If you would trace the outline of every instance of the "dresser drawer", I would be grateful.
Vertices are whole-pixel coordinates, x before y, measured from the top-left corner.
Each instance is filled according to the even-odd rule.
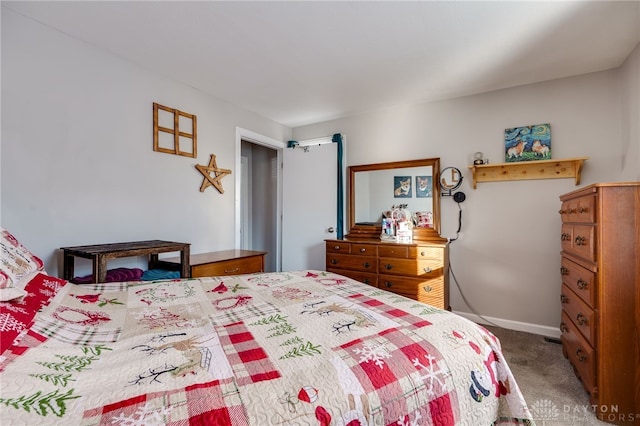
[[[379,279],[378,288],[382,289],[414,299],[442,309],[447,309],[448,297],[443,277],[428,280],[380,274]]]
[[[575,328],[570,318],[563,312],[561,326],[561,338],[563,345],[563,350],[565,357],[567,357],[573,366],[579,379],[581,380],[586,391],[593,396],[595,391],[596,381],[596,353],[594,350]]]
[[[595,226],[589,225],[574,225],[573,230],[572,247],[571,251],[579,256],[592,261],[596,261]]]
[[[191,265],[191,271],[192,277],[201,277],[216,276],[235,275],[255,273],[263,271],[263,259],[260,255],[255,257],[251,257],[238,259],[233,259],[212,263],[197,265]]]
[[[334,268],[328,267],[327,271],[339,274],[369,285],[373,287],[378,287],[378,275],[374,273],[369,273],[357,271]]]
[[[567,286],[585,302],[593,308],[597,308],[596,289],[596,273],[589,270],[562,256],[561,263],[561,269],[562,283]]]
[[[583,337],[593,346],[596,347],[596,312],[590,307],[565,285],[563,285],[561,291],[561,296],[560,296],[563,313],[570,318],[575,328],[581,332]]]
[[[345,269],[362,272],[377,273],[378,259],[374,256],[368,256],[345,254],[326,253],[326,264],[327,268],[334,268]]]
[[[563,222],[590,223],[595,223],[596,219],[596,196],[593,194],[565,201],[562,203],[560,212]]]
[[[378,253],[376,245],[352,243],[351,246],[351,253],[355,255],[368,256],[377,256]]]
[[[445,251],[444,247],[430,246],[418,246],[414,247],[411,247],[409,251],[409,257],[419,259],[429,259],[438,261],[442,264],[444,263]]]
[[[443,274],[443,263],[441,259],[409,259],[387,258],[380,258],[378,269],[380,273],[398,275],[403,275],[411,277],[430,278],[434,278]]]
[[[409,247],[404,245],[380,245],[378,248],[378,253],[380,257],[409,258]]]
[[[340,253],[347,254],[351,253],[351,244],[346,242],[338,241],[326,241],[326,253]]]
[[[593,262],[596,260],[596,255],[595,226],[591,225],[585,225],[563,224],[561,228],[561,246],[564,251]]]

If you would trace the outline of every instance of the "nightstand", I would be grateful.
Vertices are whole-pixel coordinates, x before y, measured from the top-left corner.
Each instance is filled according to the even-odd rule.
[[[268,252],[246,250],[233,249],[227,250],[190,255],[189,261],[191,277],[203,277],[216,276],[237,275],[264,272],[264,257]],[[163,259],[158,262],[158,267],[174,270],[178,269],[180,264],[180,257]]]

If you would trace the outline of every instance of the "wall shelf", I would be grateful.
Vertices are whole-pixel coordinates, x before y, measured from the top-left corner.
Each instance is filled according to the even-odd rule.
[[[581,172],[584,161],[589,157],[579,157],[575,158],[556,160],[546,160],[493,164],[477,165],[468,166],[472,173],[473,189],[476,189],[477,183],[482,182],[509,181],[516,180],[554,179],[559,178],[575,178],[575,184],[579,186]]]

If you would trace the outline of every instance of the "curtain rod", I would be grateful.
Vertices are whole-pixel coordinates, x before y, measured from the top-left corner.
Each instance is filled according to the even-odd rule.
[[[328,136],[321,137],[299,141],[293,140],[289,140],[287,147],[291,148],[311,146],[333,143],[333,134]]]

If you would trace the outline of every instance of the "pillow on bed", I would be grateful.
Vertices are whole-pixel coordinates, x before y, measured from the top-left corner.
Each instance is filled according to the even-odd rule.
[[[43,261],[27,249],[9,232],[0,226],[0,290],[15,288],[16,289],[22,289],[38,271],[44,271],[44,265]],[[17,293],[14,291],[6,291],[7,295],[0,295],[0,301],[8,300],[8,294]]]
[[[67,284],[67,281],[41,273],[36,273],[34,277],[27,283],[24,289],[25,297],[19,300],[15,300],[10,302],[0,302],[0,355],[4,353],[6,349],[10,347],[18,337],[22,331],[27,329],[31,324],[34,317],[40,310],[48,305],[51,300],[58,292],[62,288]]]

